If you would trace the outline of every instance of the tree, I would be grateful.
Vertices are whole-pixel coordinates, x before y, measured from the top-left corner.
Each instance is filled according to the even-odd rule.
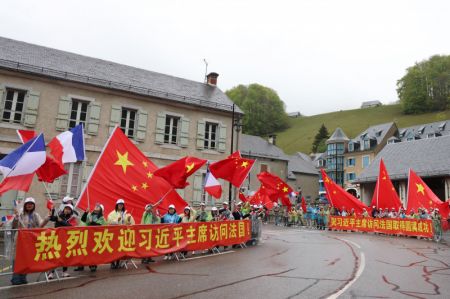
[[[408,68],[406,75],[401,78],[397,83],[397,91],[404,114],[417,114],[426,112],[446,110],[450,105],[450,56],[436,55],[427,60],[417,63],[413,66]]]
[[[330,136],[328,131],[324,124],[322,124],[318,132],[315,136],[314,141],[312,145],[312,151],[313,153],[324,152],[326,151],[326,141]]]
[[[244,111],[243,124],[243,132],[246,134],[261,136],[266,136],[273,133],[287,129],[289,126],[289,118],[285,111],[285,105],[276,92],[270,88],[257,84],[250,84],[249,86],[241,85],[238,86],[226,91],[227,96],[238,106]]]

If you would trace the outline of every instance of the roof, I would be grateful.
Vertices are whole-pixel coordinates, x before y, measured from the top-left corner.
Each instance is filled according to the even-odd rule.
[[[239,147],[241,154],[245,156],[249,156],[267,158],[280,160],[289,161],[289,157],[285,155],[285,153],[279,148],[261,137],[252,135],[242,134],[241,137],[241,142]]]
[[[439,136],[446,136],[450,135],[450,120],[441,121],[425,124],[418,125],[399,129],[399,137],[402,141],[406,141],[408,138],[413,137],[416,139],[423,139],[428,138],[429,134],[435,134]]]
[[[310,156],[307,154],[300,152],[298,152],[295,154],[304,160],[310,162],[312,162],[312,160],[311,156]]]
[[[297,154],[295,155],[289,156],[288,169],[288,177],[291,178],[291,174],[298,173],[310,174],[314,175],[318,175],[318,172],[314,165],[314,164],[311,160],[307,161]]]
[[[374,182],[377,178],[379,170],[379,162],[382,157],[391,179],[403,179],[407,178],[409,168],[413,169],[417,174],[423,177],[442,176],[450,176],[450,135],[438,138],[431,138],[406,142],[387,144],[380,152],[369,166],[365,168],[361,174],[356,178],[355,183]]]
[[[360,143],[367,138],[372,139],[377,141],[377,144],[380,144],[381,142],[385,137],[387,133],[392,126],[396,126],[394,122],[390,122],[388,123],[372,126],[368,128],[357,136],[351,140],[351,142],[356,143]]]
[[[6,38],[0,36],[0,68],[71,81],[148,96],[155,97],[167,100],[227,111],[231,111],[233,103],[218,87],[203,83],[180,78],[142,69],[108,61],[23,42]],[[242,110],[235,106],[235,111],[242,114]]]
[[[349,139],[346,135],[341,128],[338,127],[327,141],[326,143],[342,142],[349,141]]]
[[[371,101],[366,101],[362,102],[361,108],[362,107],[368,107],[372,106],[381,105],[383,104],[378,100],[375,100]]]

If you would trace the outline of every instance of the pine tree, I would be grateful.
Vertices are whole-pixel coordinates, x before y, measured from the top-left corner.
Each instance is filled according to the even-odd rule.
[[[320,127],[318,132],[315,137],[314,141],[312,145],[312,152],[315,153],[320,152],[324,152],[326,149],[326,141],[330,136],[328,131],[324,124],[323,123],[321,127]]]

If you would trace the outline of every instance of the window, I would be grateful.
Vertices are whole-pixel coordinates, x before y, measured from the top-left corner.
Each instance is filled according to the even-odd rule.
[[[169,144],[177,144],[178,142],[178,129],[180,121],[180,119],[181,118],[168,115],[166,115],[165,123],[164,142],[164,143]]]
[[[348,150],[349,152],[353,152],[354,150],[354,143],[352,142],[351,141],[348,145]]]
[[[267,172],[269,171],[268,166],[267,164],[261,164],[260,167],[260,172]]]
[[[7,122],[14,123],[21,123],[25,97],[26,91],[11,89],[6,89],[6,96],[4,104],[3,111],[2,120]]]
[[[427,138],[431,138],[435,137],[435,134],[433,133],[429,133],[428,135],[427,133]]]
[[[205,131],[204,148],[207,149],[216,149],[217,147],[217,140],[218,124],[214,123],[206,122],[205,127]]]
[[[351,157],[353,158],[347,158],[347,166],[355,166],[355,158]]]
[[[351,181],[356,179],[356,174],[352,172],[353,173],[347,173],[347,181]]]
[[[365,139],[363,142],[363,150],[369,150],[370,148],[370,141],[369,139]]]
[[[133,138],[135,134],[136,117],[137,111],[132,109],[122,108],[121,115],[121,119],[120,126],[124,133],[124,134],[130,138]]]
[[[367,167],[370,163],[370,156],[363,156],[362,159],[362,166],[363,168]]]
[[[59,197],[60,198],[67,196],[77,198],[81,192],[81,188],[82,166],[81,162],[76,163],[70,163],[65,165],[65,168],[68,173],[68,175],[61,176],[60,192]]]
[[[88,102],[82,101],[76,99],[72,99],[71,111],[70,115],[69,124],[69,128],[73,128],[79,124],[83,122],[83,126],[86,127],[86,120],[87,116]]]

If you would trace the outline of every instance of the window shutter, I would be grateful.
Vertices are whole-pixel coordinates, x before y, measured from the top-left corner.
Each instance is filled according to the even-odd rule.
[[[205,130],[205,121],[203,120],[199,120],[197,124],[197,149],[202,149],[204,148]]]
[[[68,129],[69,123],[69,117],[71,106],[71,102],[70,98],[66,96],[61,96],[59,102],[58,111],[56,125],[56,130],[59,131],[65,131]]]
[[[183,147],[188,147],[189,143],[189,127],[190,121],[188,118],[182,117],[181,120],[180,140],[180,146]]]
[[[202,175],[201,173],[197,173],[194,175],[193,190],[193,202],[191,203],[192,205],[196,204],[200,204],[202,197]]]
[[[115,126],[120,124],[121,117],[121,113],[122,107],[119,105],[112,105],[111,110],[111,114],[109,128],[109,133],[111,134]]]
[[[147,128],[148,114],[147,112],[143,110],[139,110],[138,113],[137,125],[137,129],[136,140],[143,142],[145,140]]]
[[[35,91],[29,91],[27,94],[24,110],[23,126],[30,127],[32,128],[36,126],[37,116],[38,112],[39,104],[40,93]]]
[[[4,88],[0,86],[0,119],[1,119],[3,115],[4,103],[6,95],[6,91],[5,88]]]
[[[227,130],[227,126],[221,123],[219,125],[219,132],[218,147],[218,151],[221,152],[225,152],[226,150],[226,146]]]
[[[91,102],[89,105],[89,116],[86,128],[86,133],[90,135],[97,135],[98,133],[100,121],[101,104],[97,102]]]
[[[155,136],[155,143],[158,144],[163,144],[164,142],[165,125],[166,119],[166,114],[162,112],[159,112],[157,115],[156,125]]]

